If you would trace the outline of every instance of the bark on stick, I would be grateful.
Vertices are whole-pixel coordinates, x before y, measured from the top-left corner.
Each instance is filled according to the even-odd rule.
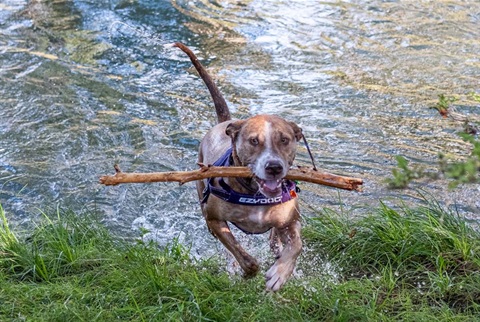
[[[192,181],[200,180],[213,177],[252,177],[254,176],[248,167],[228,167],[206,166],[200,163],[200,169],[189,171],[177,171],[149,173],[126,173],[121,171],[117,164],[114,168],[116,171],[115,175],[107,175],[100,177],[100,183],[104,185],[116,185],[124,183],[141,183],[164,182],[178,182],[181,184]],[[285,178],[291,180],[295,180],[313,183],[348,190],[352,190],[361,191],[361,187],[363,183],[362,179],[331,174],[324,172],[320,172],[308,167],[301,167],[289,170]]]

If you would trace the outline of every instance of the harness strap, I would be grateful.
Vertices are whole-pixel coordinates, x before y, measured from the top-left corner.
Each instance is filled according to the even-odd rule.
[[[213,166],[230,166],[230,158],[232,154],[232,147],[230,147],[218,160],[213,163]],[[207,184],[203,192],[203,197],[201,203],[206,203],[209,197],[211,191],[210,187],[213,187],[213,182],[214,178],[210,178],[207,180]]]
[[[269,198],[260,193],[253,194],[243,194],[235,191],[225,182],[223,178],[218,179],[220,187],[214,187],[213,182],[214,178],[209,178],[206,186],[203,192],[202,204],[207,202],[210,195],[211,194],[227,202],[242,205],[273,205],[283,203],[297,197],[297,192],[299,191],[294,181],[286,180],[282,183],[282,194],[273,198]],[[230,161],[232,152],[232,148],[230,148],[212,165],[217,166],[230,166]]]

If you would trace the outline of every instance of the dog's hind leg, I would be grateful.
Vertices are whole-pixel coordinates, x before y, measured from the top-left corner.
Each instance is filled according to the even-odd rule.
[[[251,277],[255,276],[259,269],[259,266],[255,258],[254,258],[245,251],[238,242],[233,235],[228,225],[225,221],[213,220],[207,220],[207,224],[209,228],[213,235],[221,241],[224,245],[232,254],[238,262],[244,272],[244,277]]]

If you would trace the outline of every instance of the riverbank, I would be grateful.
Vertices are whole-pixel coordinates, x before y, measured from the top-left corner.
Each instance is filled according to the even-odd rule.
[[[347,213],[341,214],[328,210],[321,211],[316,218],[305,219],[304,238],[306,251],[299,264],[305,274],[292,280],[278,293],[267,293],[264,289],[264,280],[261,276],[248,280],[227,274],[217,258],[194,260],[186,247],[173,241],[170,246],[161,249],[152,244],[122,241],[111,233],[90,215],[80,215],[69,212],[46,214],[44,219],[31,233],[12,231],[7,224],[8,215],[0,209],[0,290],[0,320],[5,321],[177,321],[181,320],[190,321],[382,321],[400,320],[407,321],[474,321],[480,316],[480,234],[456,214],[433,203],[413,209],[408,208],[398,211],[382,205],[363,218],[349,218]],[[320,266],[311,256],[329,263],[336,274],[330,275],[311,266]]]

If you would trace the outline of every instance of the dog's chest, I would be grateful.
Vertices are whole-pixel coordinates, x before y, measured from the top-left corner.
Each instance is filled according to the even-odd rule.
[[[227,221],[233,222],[236,225],[243,230],[252,233],[262,233],[273,227],[281,228],[287,226],[295,218],[294,213],[294,206],[295,202],[293,200],[283,204],[272,206],[242,206],[233,208],[228,216]]]

